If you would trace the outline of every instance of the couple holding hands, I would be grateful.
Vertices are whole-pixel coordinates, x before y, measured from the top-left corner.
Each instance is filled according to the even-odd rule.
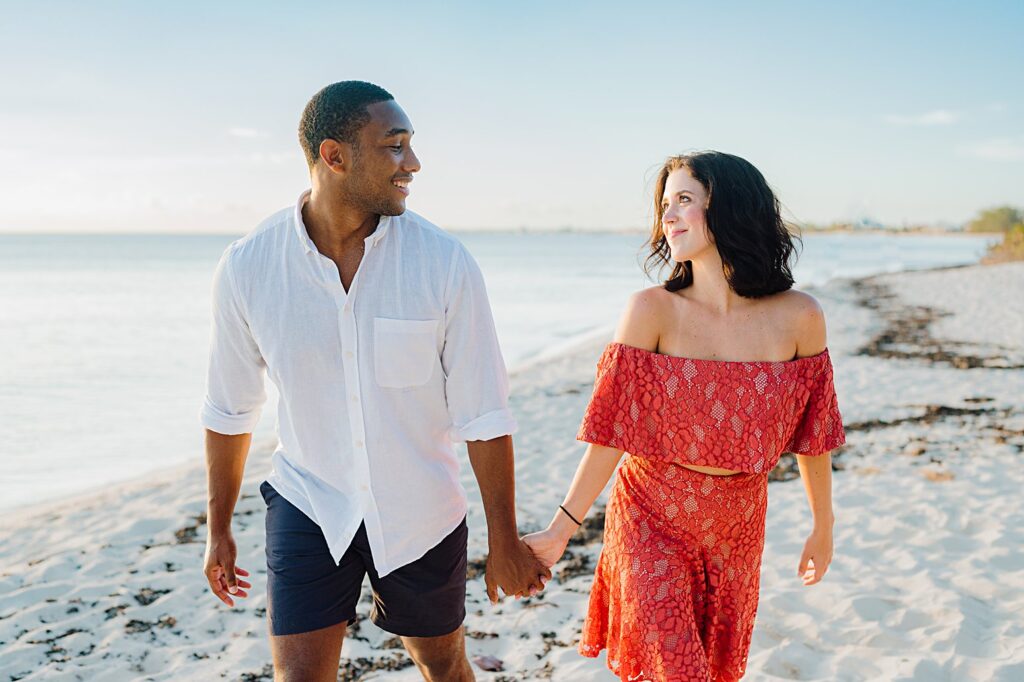
[[[474,680],[464,644],[467,549],[466,502],[453,443],[465,441],[483,501],[488,531],[487,596],[536,594],[606,483],[618,469],[606,512],[605,535],[578,650],[589,657],[607,648],[609,668],[624,681],[738,680],[744,673],[757,606],[769,473],[783,452],[796,452],[814,520],[797,572],[806,585],[820,581],[832,558],[831,450],[844,442],[821,309],[811,296],[792,290],[793,242],[780,216],[778,201],[760,173],[744,159],[714,151],[670,157],[658,173],[648,267],[671,269],[664,284],[635,293],[598,364],[594,390],[577,437],[589,444],[566,495],[546,530],[519,538],[514,507],[513,418],[508,409],[508,382],[480,269],[459,241],[404,207],[410,182],[421,166],[411,146],[412,124],[388,92],[367,82],[345,81],[326,86],[306,106],[298,129],[313,187],[227,249],[217,268],[207,393],[202,410],[208,469],[208,529],[205,572],[213,593],[230,606],[251,587],[236,559],[231,520],[268,373],[279,392],[279,442],[265,483],[268,611],[276,680],[335,680],[343,640],[368,573],[373,590],[372,622],[400,638],[426,681]]]

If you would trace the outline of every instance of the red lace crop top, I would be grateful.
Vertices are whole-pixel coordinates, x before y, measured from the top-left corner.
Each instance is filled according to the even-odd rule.
[[[846,442],[833,382],[833,370],[827,349],[818,355],[787,361],[720,361],[673,357],[617,343],[610,343],[599,360],[593,394],[576,439],[623,450],[633,455],[675,463],[715,467],[751,473],[767,473],[776,465],[781,454],[786,451],[810,455],[823,454]]]

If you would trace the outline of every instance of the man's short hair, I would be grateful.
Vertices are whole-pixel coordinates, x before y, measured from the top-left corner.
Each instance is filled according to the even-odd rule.
[[[299,139],[308,163],[311,168],[319,157],[319,146],[326,138],[356,144],[358,131],[370,120],[367,105],[395,99],[392,95],[379,86],[364,81],[342,81],[327,86],[315,94],[305,107],[298,127]]]

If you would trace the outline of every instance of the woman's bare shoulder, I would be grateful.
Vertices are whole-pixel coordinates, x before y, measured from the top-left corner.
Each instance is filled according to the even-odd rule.
[[[824,311],[815,297],[810,294],[793,289],[775,295],[776,303],[788,329],[790,329],[797,344],[797,355],[801,357],[818,354],[826,348],[827,343]]]
[[[672,304],[672,294],[660,286],[654,286],[636,292],[630,296],[616,330],[614,340],[622,344],[653,351],[657,349],[661,331],[661,322],[665,319],[666,308]]]
[[[823,317],[823,313],[820,304],[814,296],[808,293],[795,289],[791,289],[774,295],[773,299],[788,313],[796,317],[812,317],[816,316]]]

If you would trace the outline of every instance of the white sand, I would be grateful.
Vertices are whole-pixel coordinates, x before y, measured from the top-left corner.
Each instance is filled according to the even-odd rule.
[[[936,307],[953,314],[936,322],[932,328],[933,335],[941,339],[968,344],[971,351],[983,354],[1001,353],[1018,364],[1024,361],[1024,317],[1019,302],[1024,295],[1024,270],[1019,263],[1006,263],[981,267],[942,269],[916,274],[909,285],[902,286],[898,277],[885,277],[878,280],[883,283],[892,283],[902,299],[912,305]],[[979,297],[975,294],[981,289],[991,295]]]
[[[884,359],[853,354],[885,326],[881,317],[857,303],[858,288],[837,282],[816,293],[827,311],[840,405],[847,425],[906,420],[851,429],[835,480],[836,559],[824,583],[805,589],[796,576],[796,563],[811,520],[800,481],[772,483],[761,599],[747,680],[1024,680],[1024,456],[1024,369],[957,369],[923,359]],[[196,465],[76,500],[7,516],[0,542],[0,680],[160,680],[271,679],[264,610],[263,503],[256,490],[269,465],[267,445],[252,454],[234,528],[242,566],[254,573],[252,596],[229,610],[208,593],[201,571],[205,526],[194,521],[204,508],[204,475],[198,452]],[[563,495],[583,448],[573,438],[589,393],[594,368],[604,337],[559,356],[533,364],[513,376],[514,407],[522,428],[516,439],[519,522],[524,532],[544,525]],[[504,661],[505,673],[478,672],[478,680],[614,680],[601,659],[583,659],[573,650],[592,577],[587,570],[563,582],[552,581],[542,597],[490,607],[480,578],[469,582],[469,655],[492,655]],[[1024,353],[1024,263],[884,276],[876,279],[907,302],[952,312],[929,328],[934,339],[962,342],[972,354],[1000,354],[1014,365]],[[364,622],[346,641],[343,664],[363,668],[357,659],[401,660],[405,655],[387,647],[390,637]],[[470,494],[470,559],[483,557],[486,540],[479,496],[467,463],[463,480]],[[367,673],[362,680],[420,680],[414,667]],[[599,545],[572,549],[592,567]],[[936,405],[975,412],[941,414]]]

